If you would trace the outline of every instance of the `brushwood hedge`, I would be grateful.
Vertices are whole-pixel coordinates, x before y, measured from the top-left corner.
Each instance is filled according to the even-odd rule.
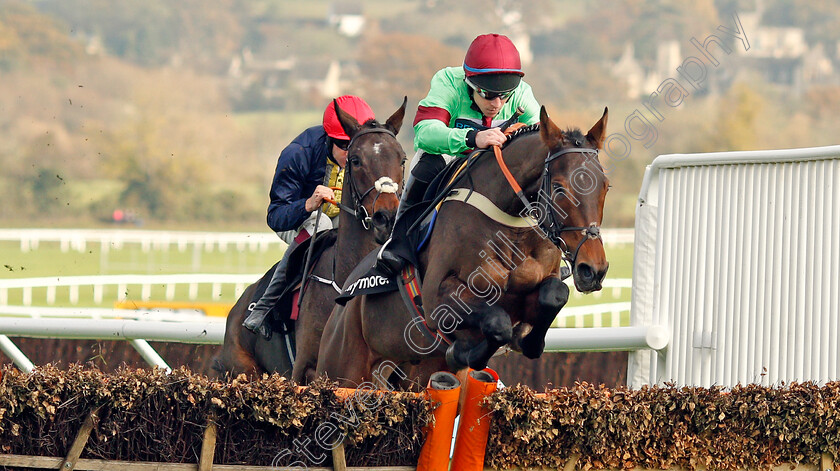
[[[82,458],[189,463],[197,462],[208,417],[218,425],[215,463],[283,466],[300,463],[312,467],[332,464],[327,445],[344,438],[348,466],[410,466],[416,463],[423,440],[423,428],[432,421],[433,403],[412,393],[341,396],[333,383],[321,380],[304,389],[276,375],[250,381],[242,377],[224,383],[180,368],[168,374],[158,369],[124,369],[107,375],[94,368],[72,365],[63,370],[46,365],[27,375],[7,365],[0,370],[0,454],[65,456],[79,428],[92,409],[99,408],[99,419]],[[796,383],[774,387],[747,385],[730,388],[700,388],[669,385],[631,389],[580,384],[539,393],[522,385],[499,390],[485,401],[491,425],[485,464],[493,469],[528,468],[562,468],[572,460],[578,470],[648,468],[768,469],[779,464],[818,463],[823,452],[840,457],[840,383]]]
[[[584,383],[539,394],[521,385],[500,390],[486,401],[493,414],[486,463],[493,468],[528,467],[562,468],[570,460],[576,460],[576,469],[629,468],[666,469],[676,465],[691,470],[699,467],[724,470],[747,469],[767,469],[780,464],[819,464],[822,452],[840,457],[840,382],[831,382],[822,387],[812,383],[799,383],[772,387],[745,385],[727,389],[720,387],[709,388],[665,386],[636,389],[599,387]]]
[[[204,430],[210,416],[217,425],[216,464],[244,464],[262,466],[287,466],[298,462],[310,467],[330,465],[330,449],[345,437],[346,460],[350,466],[394,466],[415,464],[423,441],[422,429],[431,419],[432,403],[411,393],[385,394],[358,394],[347,399],[340,397],[334,384],[322,380],[302,389],[277,374],[250,381],[243,376],[229,382],[216,381],[181,368],[168,373],[159,369],[123,369],[113,374],[106,374],[94,369],[73,365],[65,371],[46,365],[27,375],[9,366],[3,368],[0,380],[0,453],[41,456],[65,456],[83,422],[93,409],[98,408],[99,421],[89,439],[81,458],[179,463],[198,463]]]

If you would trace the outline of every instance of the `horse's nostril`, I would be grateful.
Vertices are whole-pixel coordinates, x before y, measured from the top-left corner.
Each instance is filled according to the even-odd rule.
[[[373,214],[372,219],[373,224],[380,227],[388,225],[393,218],[389,215],[382,211],[378,211]]]
[[[608,267],[607,267],[597,273],[597,278],[599,282],[603,282],[604,278],[605,279],[608,269]]]
[[[577,269],[577,273],[578,277],[582,280],[586,280],[587,281],[595,279],[595,273],[593,269],[587,264],[578,264]]]

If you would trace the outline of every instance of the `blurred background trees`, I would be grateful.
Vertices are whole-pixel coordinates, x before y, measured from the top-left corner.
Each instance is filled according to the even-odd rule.
[[[449,0],[355,1],[225,0],[209,4],[196,0],[135,2],[127,0],[0,0],[0,199],[0,220],[7,225],[95,225],[107,220],[115,208],[132,209],[148,224],[263,228],[268,189],[278,153],[301,130],[318,122],[329,97],[350,92],[364,97],[383,120],[408,96],[408,110],[399,139],[412,156],[412,124],[417,102],[426,94],[431,77],[440,67],[461,65],[467,44],[478,34],[497,31],[515,38],[524,54],[526,79],[559,125],[589,127],[610,106],[609,132],[624,132],[625,122],[664,78],[681,79],[675,68],[687,57],[700,54],[689,42],[733,26],[732,13],[738,13],[753,47],[747,52],[719,53],[721,65],[710,72],[705,88],[692,91],[680,106],[663,110],[663,120],[653,122],[660,136],[650,149],[635,140],[631,155],[611,166],[613,189],[607,204],[606,226],[631,226],[644,166],[659,154],[812,146],[837,144],[836,130],[840,124],[840,1],[704,0],[689,3],[660,0],[559,0],[468,2]],[[779,38],[779,46],[771,51],[768,38]]]

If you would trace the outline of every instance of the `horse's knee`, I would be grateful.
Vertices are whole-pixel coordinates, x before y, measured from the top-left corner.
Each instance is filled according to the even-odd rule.
[[[556,314],[567,302],[569,297],[570,291],[568,287],[563,281],[558,278],[553,277],[547,279],[540,284],[538,298],[538,303],[541,311]]]
[[[508,343],[512,337],[512,324],[509,316],[502,309],[496,309],[485,315],[480,324],[481,331],[484,337],[489,341],[500,346]]]
[[[538,293],[538,316],[531,331],[526,335],[518,340],[518,348],[528,359],[535,359],[540,357],[544,351],[545,345],[545,334],[559,312],[569,299],[569,288],[560,278],[549,278],[540,285]]]

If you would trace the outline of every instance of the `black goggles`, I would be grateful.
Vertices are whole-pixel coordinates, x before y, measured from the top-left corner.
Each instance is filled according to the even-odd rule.
[[[487,100],[492,100],[499,97],[503,101],[508,99],[514,93],[515,89],[510,90],[503,92],[498,92],[486,90],[479,87],[470,81],[469,78],[465,78],[465,82],[474,90],[475,90],[478,95]]]
[[[333,143],[341,150],[345,151],[348,149],[350,142],[349,140],[343,140],[333,139]]]

